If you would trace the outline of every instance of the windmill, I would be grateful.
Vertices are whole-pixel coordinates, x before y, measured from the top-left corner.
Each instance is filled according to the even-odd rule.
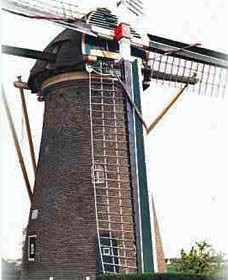
[[[227,55],[151,35],[144,41],[141,34],[128,24],[118,21],[118,17],[106,9],[98,9],[79,17],[78,12],[74,18],[64,9],[61,15],[38,8],[42,3],[30,5],[26,2],[7,2],[8,11],[29,17],[49,20],[68,28],[51,42],[44,52],[39,52],[11,47],[4,47],[4,52],[35,58],[39,60],[31,71],[28,87],[32,92],[37,93],[39,101],[45,101],[44,123],[39,162],[37,170],[24,257],[24,277],[31,279],[43,277],[58,277],[63,274],[71,278],[76,275],[91,276],[98,272],[111,273],[120,272],[153,271],[153,266],[150,223],[145,166],[143,139],[143,126],[149,132],[175,101],[187,88],[203,93],[216,94],[223,94],[227,87]],[[140,97],[144,88],[148,87],[151,80],[181,86],[181,90],[160,116],[149,126],[141,115]],[[126,8],[136,11],[141,1],[126,1]],[[28,86],[19,81],[16,86],[24,89]]]

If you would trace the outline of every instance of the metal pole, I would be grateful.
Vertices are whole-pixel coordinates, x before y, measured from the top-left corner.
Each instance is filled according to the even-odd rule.
[[[184,91],[188,85],[187,83],[179,92],[169,103],[163,110],[159,115],[152,123],[148,128],[147,130],[147,134],[151,133],[150,132],[164,116],[169,110],[171,107],[178,99]]]
[[[34,146],[33,144],[31,131],[28,114],[27,109],[26,102],[24,94],[24,92],[23,88],[19,88],[22,105],[25,121],[27,134],[28,136],[29,145],[31,157],[34,174],[35,176],[36,174],[36,161],[35,157]],[[21,76],[18,76],[18,82],[21,83],[22,83]]]
[[[29,180],[25,166],[23,156],[20,147],[18,139],[14,125],[10,110],[8,104],[3,86],[2,87],[2,92],[4,105],[9,123],[13,138],[19,161],[20,166],[22,171],[26,186],[30,201],[31,203],[32,201],[32,192]]]

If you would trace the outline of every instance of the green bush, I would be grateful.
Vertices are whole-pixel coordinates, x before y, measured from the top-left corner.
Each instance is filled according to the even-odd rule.
[[[224,258],[224,254],[220,252],[216,252],[212,245],[203,240],[199,242],[195,242],[190,251],[186,252],[183,248],[181,251],[181,255],[180,258],[171,260],[171,264],[173,268],[173,272],[178,273],[184,273],[193,274],[206,275],[209,277],[215,277],[222,276],[224,273],[225,263]]]
[[[169,273],[168,273],[146,273],[142,274],[125,274],[103,275],[98,275],[95,280],[214,280],[218,279],[221,280],[225,280],[225,278],[208,277],[208,276],[192,274]]]

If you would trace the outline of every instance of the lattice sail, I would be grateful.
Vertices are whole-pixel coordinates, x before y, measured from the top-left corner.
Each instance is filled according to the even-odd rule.
[[[144,64],[144,82],[148,87],[150,79],[151,80],[172,86],[181,87],[188,82],[189,85],[188,90],[213,96],[223,96],[227,93],[228,75],[228,55],[218,52],[199,47],[198,44],[193,45],[189,45],[171,40],[148,34],[140,34],[131,27],[131,40],[132,58],[137,57],[142,59]],[[109,53],[110,49],[108,45],[113,44],[111,52],[120,53],[115,40],[115,29],[119,23],[118,17],[107,9],[97,9],[94,11],[83,9],[72,0],[63,1],[59,0],[51,0],[47,1],[43,0],[3,0],[3,6],[8,7],[10,11],[25,16],[36,18],[49,20],[68,28],[96,37],[103,38],[103,42],[99,41],[96,47]],[[126,5],[131,8],[139,9],[142,4],[141,0],[135,1],[120,1],[121,5]]]
[[[147,77],[158,83],[169,85],[167,86],[181,87],[185,84],[189,84],[188,89],[189,90],[202,94],[208,94],[212,96],[224,96],[228,89],[228,55],[218,52],[199,47],[198,44],[190,45],[148,34],[150,40],[146,59],[147,67],[146,65]]]
[[[159,54],[155,52],[150,53],[151,58],[149,64],[151,71],[151,77],[154,81],[158,83],[165,84],[172,87],[182,87],[182,83],[189,83],[188,90],[193,91],[200,94],[208,94],[212,96],[224,96],[228,89],[228,68],[209,64],[200,62],[192,61],[185,59],[172,56],[165,55]]]
[[[91,30],[91,25],[86,23],[86,16],[90,10],[90,9],[83,8],[77,5],[74,1],[70,0],[66,1],[56,0],[51,0],[47,1],[43,0],[3,0],[2,2],[3,10],[13,13],[17,15],[34,19],[42,19],[53,22],[65,28],[71,29],[95,36],[96,36]]]
[[[42,0],[3,0],[3,5],[6,7],[11,8],[19,12],[25,12],[26,14],[33,15],[37,15],[43,16],[45,15],[55,17],[76,18],[80,18],[85,15],[88,11],[83,10],[78,4],[77,6],[77,1],[75,1],[67,0],[69,1],[53,0],[46,1]]]

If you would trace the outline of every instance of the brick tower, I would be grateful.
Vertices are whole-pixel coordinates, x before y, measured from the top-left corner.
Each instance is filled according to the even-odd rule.
[[[150,222],[144,213],[140,214],[143,208],[149,208],[146,182],[144,181],[144,194],[140,193],[140,178],[141,171],[137,172],[138,164],[135,139],[135,134],[129,107],[122,88],[113,72],[122,73],[121,66],[116,67],[113,60],[96,56],[92,58],[84,54],[86,47],[85,35],[72,30],[66,30],[54,39],[45,50],[56,55],[57,59],[54,63],[42,62],[38,61],[32,70],[28,84],[32,92],[40,94],[38,99],[45,102],[45,107],[41,142],[38,165],[23,257],[23,279],[75,279],[80,276],[94,276],[98,273],[110,272],[115,273],[119,272],[128,273],[140,271],[149,271],[152,264],[152,254]],[[102,46],[103,41],[93,43],[98,50]],[[106,11],[106,16],[114,17]],[[92,42],[92,38],[87,37],[87,41]],[[117,48],[115,42],[113,49]],[[144,161],[144,151],[142,155]]]

